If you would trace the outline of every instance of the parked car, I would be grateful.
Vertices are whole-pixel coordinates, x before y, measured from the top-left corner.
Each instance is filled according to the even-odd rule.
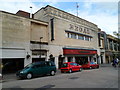
[[[99,64],[97,64],[94,62],[89,62],[87,63],[82,65],[82,66],[84,69],[89,68],[90,69],[95,68],[99,68]]]
[[[69,72],[70,73],[74,71],[82,71],[82,66],[74,62],[67,62],[63,63],[60,69],[61,69],[61,73],[65,72]]]
[[[30,79],[34,77],[35,76],[37,76],[49,74],[53,76],[54,74],[55,76],[56,71],[56,67],[54,63],[55,62],[49,61],[42,61],[40,62],[35,62],[28,65],[23,69],[17,72],[16,75],[18,78],[25,78]]]

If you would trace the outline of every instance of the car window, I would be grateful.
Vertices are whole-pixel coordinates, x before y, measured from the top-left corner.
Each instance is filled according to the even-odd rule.
[[[67,67],[68,65],[69,64],[66,63],[62,64],[62,67]]]
[[[31,64],[29,64],[26,66],[24,67],[27,68],[32,67],[33,66],[32,62]]]
[[[70,63],[70,65],[74,65],[74,63]]]
[[[46,62],[45,65],[48,66],[52,66],[51,62]]]
[[[39,63],[40,67],[44,67],[45,65],[45,63],[41,63],[40,65]]]
[[[54,62],[50,62],[51,66],[55,66],[55,63]]]
[[[50,63],[48,62],[45,63],[46,66],[50,66]]]
[[[90,62],[90,64],[96,64],[94,62]]]
[[[41,66],[39,65],[34,65],[33,68],[39,68]]]
[[[75,66],[78,66],[76,65],[78,64],[74,63]]]

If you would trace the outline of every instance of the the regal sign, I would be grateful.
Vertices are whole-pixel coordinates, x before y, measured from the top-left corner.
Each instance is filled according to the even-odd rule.
[[[71,24],[69,26],[70,31],[71,30],[75,30],[75,31],[87,34],[90,34],[90,29],[82,26],[79,26]]]

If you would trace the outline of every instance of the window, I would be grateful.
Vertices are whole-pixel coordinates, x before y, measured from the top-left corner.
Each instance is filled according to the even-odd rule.
[[[72,38],[76,39],[76,34],[73,34],[72,32],[71,37]]]
[[[69,64],[65,63],[61,66],[63,67],[67,67],[68,65]]]
[[[84,36],[80,35],[78,35],[78,39],[84,40]]]
[[[68,38],[78,39],[82,40],[91,41],[92,39],[92,37],[87,35],[77,33],[79,34],[76,33],[68,32],[67,33],[66,31],[65,36]]]
[[[76,63],[72,63],[76,66],[78,65]]]
[[[90,36],[89,41],[92,41],[92,38]]]
[[[85,40],[89,41],[89,36],[88,38],[86,35]]]
[[[74,63],[70,63],[70,65],[74,65]]]
[[[67,33],[67,37],[70,38],[70,33]]]

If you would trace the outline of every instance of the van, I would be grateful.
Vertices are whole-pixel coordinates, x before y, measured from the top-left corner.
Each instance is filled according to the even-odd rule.
[[[30,79],[36,76],[44,75],[49,74],[53,76],[55,75],[56,71],[56,67],[54,63],[55,62],[49,61],[41,61],[39,62],[35,62],[28,65],[23,69],[17,72],[16,75],[18,78],[25,78]]]

